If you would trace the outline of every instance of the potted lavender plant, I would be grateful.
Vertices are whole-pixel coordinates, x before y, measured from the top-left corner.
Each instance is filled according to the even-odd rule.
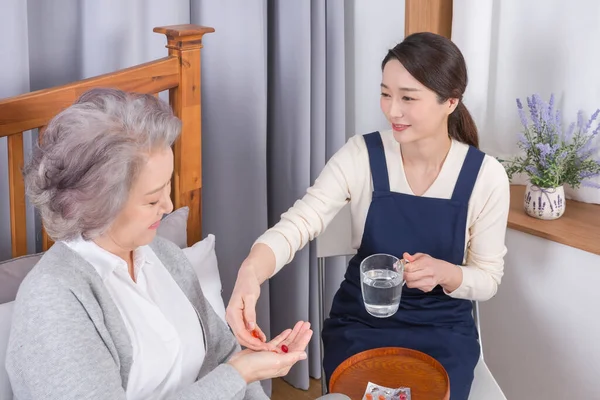
[[[597,119],[600,110],[596,110],[586,124],[581,110],[578,114],[577,121],[570,124],[567,130],[563,132],[560,110],[554,110],[554,95],[552,94],[548,103],[544,102],[539,95],[535,94],[530,98],[526,98],[530,116],[526,114],[520,99],[516,100],[519,114],[523,128],[523,133],[519,135],[518,146],[525,153],[508,160],[499,160],[504,164],[509,178],[518,173],[524,173],[529,177],[525,193],[524,204],[525,212],[530,216],[546,220],[556,219],[562,216],[566,207],[564,190],[565,183],[576,189],[581,185],[599,188],[600,186],[589,179],[600,175],[600,162],[596,140],[600,131],[600,124],[592,131],[592,126]]]

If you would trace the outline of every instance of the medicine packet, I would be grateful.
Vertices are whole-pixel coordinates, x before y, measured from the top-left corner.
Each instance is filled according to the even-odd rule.
[[[390,388],[379,385],[369,382],[362,400],[411,400],[411,393],[410,388],[403,387],[397,388]]]

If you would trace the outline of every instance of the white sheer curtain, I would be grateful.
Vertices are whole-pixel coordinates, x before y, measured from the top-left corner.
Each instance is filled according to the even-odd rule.
[[[557,106],[563,110],[563,123],[575,122],[578,110],[583,110],[586,120],[600,105],[598,65],[600,61],[600,54],[595,47],[596,39],[600,37],[600,3],[594,0],[565,1],[561,0],[455,0],[453,4],[452,39],[464,53],[469,71],[470,82],[465,97],[465,103],[470,109],[480,129],[482,148],[492,155],[505,157],[518,153],[516,134],[520,132],[520,124],[515,101],[537,93],[547,100],[552,92],[557,96]],[[577,200],[600,204],[600,190],[583,187],[577,190],[567,190],[568,196]],[[523,177],[518,177],[515,183],[524,183]]]

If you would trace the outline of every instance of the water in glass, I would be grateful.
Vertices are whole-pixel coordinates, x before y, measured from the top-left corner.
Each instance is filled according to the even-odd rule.
[[[396,313],[399,307],[401,296],[403,282],[404,262],[395,257],[385,254],[376,254],[366,258],[361,264],[361,286],[365,307],[368,313],[376,317],[383,318],[389,317]]]

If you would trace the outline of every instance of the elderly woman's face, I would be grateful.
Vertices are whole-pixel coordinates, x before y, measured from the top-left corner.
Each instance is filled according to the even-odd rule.
[[[174,208],[170,198],[171,188],[171,180],[173,172],[173,154],[171,148],[165,150],[155,151],[149,156],[148,161],[141,170],[137,179],[133,184],[128,200],[124,208],[107,231],[111,241],[120,248],[126,250],[132,250],[140,246],[149,244],[154,238],[160,221],[164,214],[170,213]]]

